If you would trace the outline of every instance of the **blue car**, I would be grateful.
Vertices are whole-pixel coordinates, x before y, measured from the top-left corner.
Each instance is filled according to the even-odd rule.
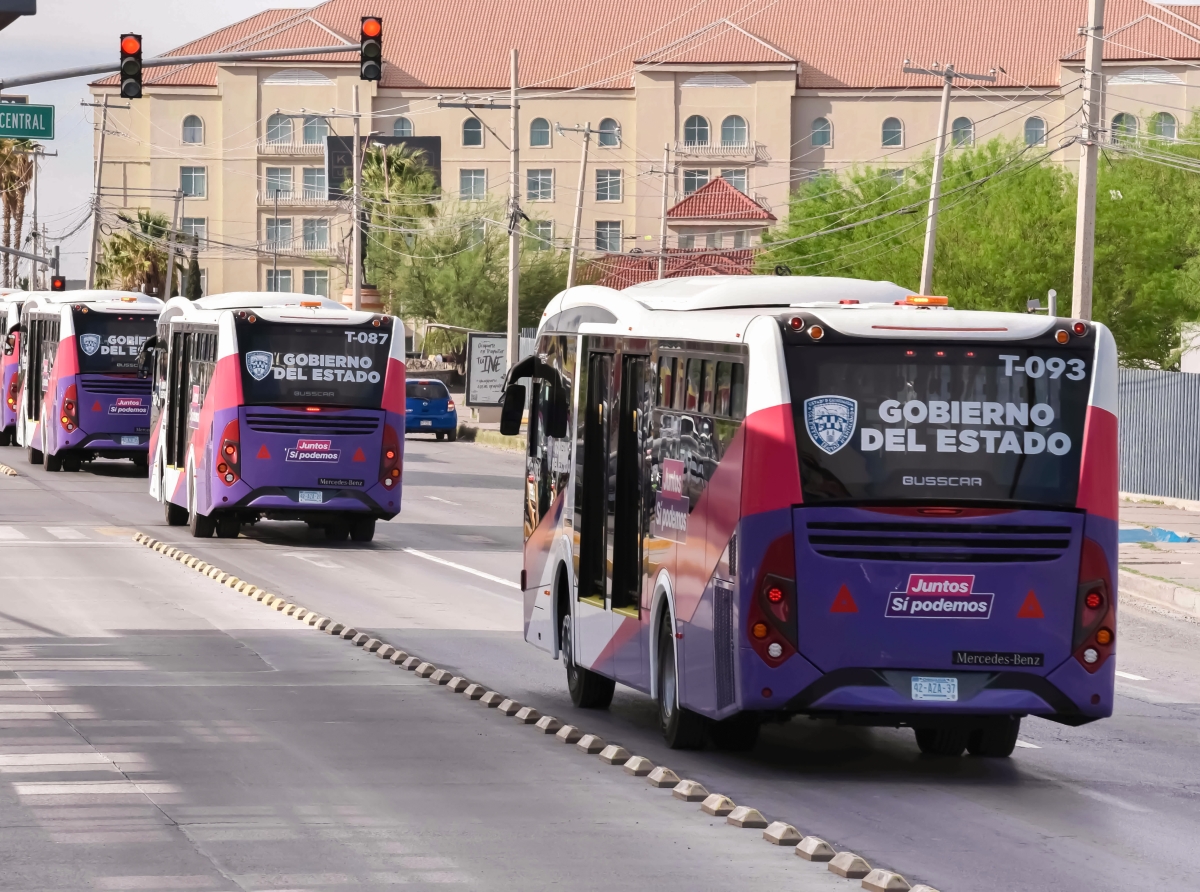
[[[454,403],[444,383],[435,379],[411,379],[406,382],[406,432],[433,432],[439,441],[448,438],[451,442],[457,439],[457,415]]]

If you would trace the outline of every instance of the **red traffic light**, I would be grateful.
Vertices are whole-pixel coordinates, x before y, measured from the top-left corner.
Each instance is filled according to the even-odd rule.
[[[135,35],[130,34],[123,37],[121,41],[121,51],[128,55],[133,55],[141,51],[141,39]]]
[[[374,38],[380,36],[382,28],[381,19],[374,17],[363,17],[361,29],[363,37]]]
[[[50,285],[50,290],[53,292],[62,292],[66,290],[66,281],[65,277],[58,275],[51,276]]]

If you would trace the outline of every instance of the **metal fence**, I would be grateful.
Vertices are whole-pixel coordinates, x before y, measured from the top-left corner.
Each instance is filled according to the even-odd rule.
[[[1120,487],[1121,491],[1200,501],[1200,375],[1177,372],[1121,368],[1119,372],[1119,421]]]

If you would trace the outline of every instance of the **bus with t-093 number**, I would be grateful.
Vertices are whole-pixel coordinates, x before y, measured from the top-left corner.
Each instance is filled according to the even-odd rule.
[[[718,276],[662,280],[616,290],[595,286],[574,287],[550,301],[539,328],[535,353],[509,370],[501,430],[516,433],[528,398],[523,590],[526,640],[564,660],[573,703],[605,708],[618,682],[657,698],[661,730],[672,747],[752,747],[762,723],[804,714],[853,725],[911,727],[922,752],[1008,757],[1027,714],[1077,726],[1112,714],[1115,667],[1117,536],[1116,346],[1108,329],[1091,321],[960,310],[889,283],[830,278]]]
[[[351,310],[329,299],[284,293],[230,293],[190,301],[179,297],[168,302],[143,359],[145,373],[153,376],[154,410],[149,492],[162,503],[168,524],[188,526],[195,537],[237,537],[242,526],[264,519],[304,521],[333,540],[371,541],[377,519],[392,519],[400,509],[405,397],[404,339],[400,323],[392,316]]]

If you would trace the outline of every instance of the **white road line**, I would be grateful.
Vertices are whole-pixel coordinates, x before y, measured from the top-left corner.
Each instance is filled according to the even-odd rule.
[[[62,540],[77,540],[89,538],[84,532],[72,527],[43,527],[46,531],[56,538]]]
[[[475,575],[514,589],[520,589],[519,584],[503,578],[463,565],[446,560],[405,546],[403,551],[418,557],[456,569]]]
[[[8,526],[0,526],[0,540],[22,540],[28,538],[25,534],[14,527]]]
[[[343,565],[337,563],[324,558],[315,557],[297,553],[290,553],[284,556],[297,558],[315,566],[327,569],[344,569]]]
[[[1148,678],[1119,670],[1115,671],[1116,676],[1129,680],[1138,681],[1145,681],[1149,680]]]
[[[1015,746],[1019,748],[1040,749],[1040,746],[1020,739],[1019,738],[1016,742]]]
[[[459,506],[461,507],[460,503],[456,503],[445,499],[434,496],[427,496],[427,498],[433,500],[452,505]]]

